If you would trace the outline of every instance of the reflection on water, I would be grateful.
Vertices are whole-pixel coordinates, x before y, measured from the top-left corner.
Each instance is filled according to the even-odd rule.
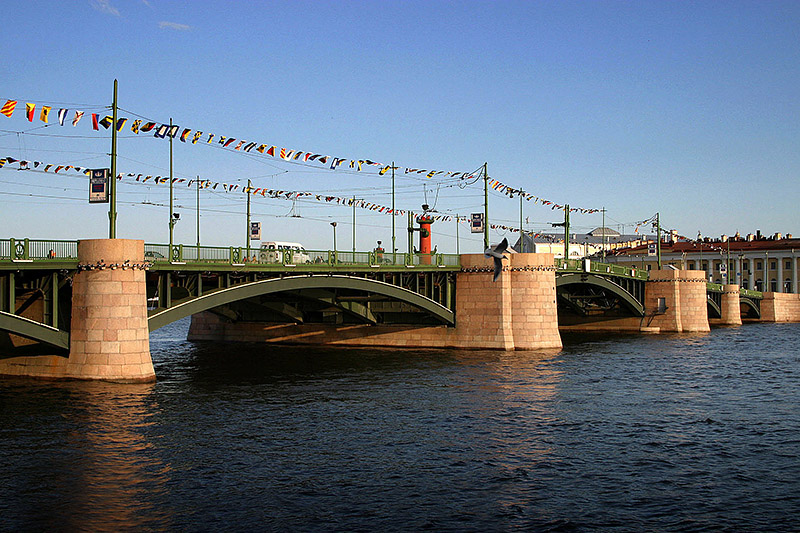
[[[796,346],[800,325],[750,325],[698,335],[626,336],[622,335],[564,336],[564,349],[554,353],[439,350],[333,349],[186,342],[184,323],[157,331],[151,343],[158,383],[141,385],[0,381],[0,441],[6,462],[0,474],[0,529],[171,530],[508,530],[795,530],[800,528],[800,472],[799,355]]]
[[[157,411],[152,384],[128,385],[86,382],[33,382],[22,380],[9,380],[2,389],[3,423],[0,433],[4,447],[14,446],[10,453],[13,476],[3,480],[9,494],[21,499],[14,507],[12,523],[20,522],[14,529],[118,530],[122,528],[160,528],[169,526],[169,515],[159,501],[169,480],[169,467],[160,461],[144,431]],[[8,514],[4,513],[5,526],[9,525]]]

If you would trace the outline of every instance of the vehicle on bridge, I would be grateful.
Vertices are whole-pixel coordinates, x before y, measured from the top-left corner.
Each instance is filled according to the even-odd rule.
[[[288,264],[309,263],[311,259],[302,244],[294,242],[266,241],[261,243],[261,247],[259,253],[259,262],[272,263],[284,263]]]

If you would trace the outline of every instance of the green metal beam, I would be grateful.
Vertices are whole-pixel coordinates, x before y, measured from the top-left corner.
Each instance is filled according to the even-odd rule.
[[[621,286],[606,278],[598,275],[588,274],[568,273],[570,274],[561,274],[556,277],[556,286],[557,288],[575,284],[588,284],[600,287],[610,291],[620,298],[625,305],[638,316],[644,316],[644,306],[630,293]]]
[[[69,350],[69,333],[24,317],[1,311],[0,312],[0,329],[26,338],[42,342],[65,350]]]
[[[711,296],[712,295],[708,295],[707,298],[707,303],[708,307],[712,309],[716,315],[715,317],[708,317],[711,318],[721,318],[722,316],[721,309],[719,305],[714,300]]]
[[[383,282],[356,277],[327,275],[325,276],[296,276],[272,279],[243,284],[206,294],[201,297],[173,303],[171,307],[157,309],[150,314],[148,322],[151,331],[185,317],[233,302],[272,293],[310,289],[348,289],[381,294],[390,298],[406,302],[419,308],[436,318],[443,324],[454,324],[454,312],[435,302],[415,292]]]

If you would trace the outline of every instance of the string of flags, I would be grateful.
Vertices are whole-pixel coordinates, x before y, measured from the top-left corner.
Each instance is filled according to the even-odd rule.
[[[478,177],[470,172],[456,172],[393,166],[368,159],[353,159],[337,157],[308,151],[289,149],[266,143],[245,140],[201,131],[172,124],[160,124],[156,122],[133,119],[130,125],[130,131],[137,135],[153,133],[154,138],[169,139],[177,138],[180,142],[194,144],[216,144],[230,150],[249,153],[256,152],[268,156],[290,161],[306,163],[318,163],[332,170],[336,170],[341,167],[360,172],[370,168],[377,169],[379,175],[384,175],[391,170],[403,170],[406,175],[415,174],[429,178],[440,177],[464,180]],[[491,177],[487,182],[491,188],[512,198],[521,196],[526,200],[548,206],[553,210],[564,210],[566,206],[535,196],[520,189],[511,187]],[[101,116],[97,113],[90,113],[90,119],[93,130],[115,128],[119,133],[128,124],[128,118],[118,118],[115,125],[112,115]],[[59,125],[63,126],[69,122],[76,127],[85,115],[84,111],[59,108],[56,114]],[[18,104],[17,100],[7,100],[0,110],[3,115],[11,118]],[[39,107],[38,117],[41,122],[49,123],[52,106],[43,105]],[[36,118],[37,103],[25,103],[25,113],[28,121],[33,122]],[[589,214],[598,213],[600,209],[589,209],[577,207],[570,207],[569,211]]]
[[[549,206],[553,210],[564,210],[566,206],[558,204],[553,202],[536,196],[526,192],[522,189],[514,188],[504,184],[498,180],[491,178],[488,181],[488,186],[495,190],[505,194],[511,198],[522,196],[525,200],[540,203],[545,206]],[[601,211],[598,209],[589,209],[577,207],[570,207],[569,212],[579,212],[585,214],[592,214]]]
[[[399,170],[400,167],[379,163],[369,159],[354,159],[338,157],[307,151],[289,149],[270,144],[240,139],[173,125],[135,119],[130,122],[130,131],[138,135],[152,132],[154,137],[164,139],[177,137],[180,142],[195,144],[210,144],[214,143],[231,150],[250,153],[254,151],[268,156],[305,163],[313,162],[329,167],[332,171],[341,168],[348,168],[359,172],[371,168],[377,169],[380,176],[392,170]],[[119,133],[126,126],[129,118],[118,118],[115,125],[112,115],[101,116],[97,113],[90,113],[92,130],[99,130],[101,126],[106,130],[113,126]],[[420,169],[405,167],[405,174],[419,174],[431,178],[436,176],[465,179],[473,177],[472,173]],[[71,120],[72,126],[77,126],[86,112],[62,108],[57,111],[58,124],[63,126]],[[7,100],[0,110],[3,115],[11,118],[18,104],[17,100]],[[33,122],[37,116],[37,103],[25,103],[25,113],[28,121]],[[41,122],[49,123],[52,106],[43,105],[39,107],[38,117]]]
[[[405,216],[409,211],[397,209],[360,199],[348,198],[331,195],[322,195],[309,192],[277,190],[266,188],[216,182],[208,179],[189,179],[172,177],[173,185],[186,183],[187,187],[195,185],[204,189],[219,190],[226,192],[237,192],[270,198],[291,200],[303,198],[329,203],[334,203],[351,207],[355,204],[355,207],[390,215]],[[9,164],[18,164],[18,170],[34,170],[57,173],[71,171],[86,175],[90,175],[91,169],[72,165],[57,165],[34,161],[22,160],[7,156],[0,159],[0,169]],[[148,175],[132,173],[124,174],[120,173],[116,176],[118,181],[128,178],[134,178],[137,183],[169,184],[170,177]],[[453,215],[433,214],[427,215],[437,221],[450,221],[454,219]],[[462,221],[467,217],[460,217]]]

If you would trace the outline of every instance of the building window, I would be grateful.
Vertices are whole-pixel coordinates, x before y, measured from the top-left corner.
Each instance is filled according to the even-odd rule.
[[[749,264],[749,260],[743,260],[742,263],[742,270],[745,271],[749,271],[750,266]]]
[[[770,291],[773,292],[777,292],[777,280],[773,279],[772,279],[770,283]]]
[[[687,264],[687,269],[690,270],[694,270],[695,264],[695,262],[693,261],[688,261]]]
[[[792,268],[792,264],[791,260],[786,260],[785,263],[785,269],[789,270]]]
[[[755,263],[755,269],[758,271],[762,270],[762,261],[760,260],[756,260]]]
[[[708,269],[708,263],[707,261],[703,261],[702,264],[702,270],[707,271]]]
[[[776,270],[777,268],[777,261],[774,261],[774,260],[770,262],[770,269],[772,270]]]
[[[742,288],[747,289],[748,289],[748,280],[743,280],[742,283]]]

